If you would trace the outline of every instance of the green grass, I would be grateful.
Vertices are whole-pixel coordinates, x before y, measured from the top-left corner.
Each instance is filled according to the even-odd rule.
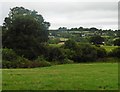
[[[38,68],[26,69],[3,69],[3,90],[22,90],[20,89],[27,90],[117,90],[118,88],[118,64],[116,63],[89,63],[85,64],[83,63],[81,64],[71,64],[57,65],[49,67]]]
[[[49,44],[49,46],[54,47],[61,47],[63,45],[59,44]]]
[[[119,46],[100,46],[106,49],[106,51],[110,52],[111,51],[117,47]]]

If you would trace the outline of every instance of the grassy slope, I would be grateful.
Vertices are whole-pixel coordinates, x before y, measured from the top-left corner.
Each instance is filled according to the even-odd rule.
[[[106,49],[106,51],[110,52],[111,51],[117,47],[119,46],[104,46],[106,45],[102,46],[102,45],[100,46]],[[58,47],[63,46],[60,44],[49,44],[49,46]]]
[[[116,63],[92,63],[90,64],[71,64],[59,65],[48,67],[41,68],[27,69],[3,69],[3,90],[8,90],[12,89],[17,90],[21,89],[28,90],[41,90],[39,89],[46,90],[62,90],[60,89],[67,90],[78,90],[76,89],[83,90],[91,90],[114,89],[118,89],[118,64]]]
[[[110,52],[111,51],[117,47],[119,46],[100,46],[106,49],[106,51]]]

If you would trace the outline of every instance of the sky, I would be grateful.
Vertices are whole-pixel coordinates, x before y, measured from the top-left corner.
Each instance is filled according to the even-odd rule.
[[[11,8],[18,6],[26,8],[31,10],[35,10],[39,12],[38,13],[42,15],[45,20],[45,21],[50,22],[51,26],[50,25],[50,29],[57,29],[60,27],[64,27],[71,28],[78,27],[76,28],[83,27],[88,28],[95,27],[99,29],[111,29],[115,30],[118,29],[118,1],[116,0],[113,2],[110,0],[104,0],[98,1],[100,0],[93,1],[95,0],[91,1],[84,0],[84,2],[79,0],[60,0],[62,1],[54,0],[38,0],[40,1],[35,0],[27,1],[28,0],[20,1],[18,0],[14,1],[14,0],[7,2],[9,1],[5,0],[1,2],[0,3],[0,11],[3,11],[1,12],[0,13],[0,25],[2,25],[4,21],[4,19],[8,14]]]

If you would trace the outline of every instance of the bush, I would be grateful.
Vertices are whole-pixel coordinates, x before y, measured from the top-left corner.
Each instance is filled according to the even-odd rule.
[[[103,58],[107,56],[107,52],[104,48],[100,47],[95,47],[95,48],[97,52],[97,57],[99,58]]]
[[[78,46],[76,50],[76,54],[74,58],[75,61],[78,62],[84,62],[91,61],[95,61],[97,57],[97,52],[95,48],[89,45],[85,44],[85,45]]]
[[[16,60],[12,61],[11,60],[9,61],[10,60],[5,60],[3,59],[2,63],[2,67],[5,68],[29,68],[31,66],[27,64],[31,62],[27,59],[23,57],[18,56]]]
[[[64,49],[63,48],[55,47],[50,47],[52,46],[48,47],[47,54],[46,52],[44,56],[48,61],[52,62],[50,61],[56,61],[60,62],[64,60],[65,58]]]
[[[19,56],[15,62],[16,68],[31,68],[32,64],[32,61],[29,60],[23,57],[21,57]]]
[[[76,47],[73,49],[66,49],[66,54],[68,55],[66,55],[68,59],[70,59],[76,62],[84,62],[91,61],[95,61],[97,57],[97,50],[92,46],[88,44],[76,44]]]
[[[112,50],[112,51],[107,54],[110,56],[120,58],[120,47],[118,47]]]
[[[63,64],[70,64],[74,63],[74,61],[67,58],[65,58],[63,62],[60,63]]]
[[[71,61],[76,53],[75,50],[65,49],[64,48],[63,52],[66,58],[70,59]]]
[[[16,60],[18,56],[17,55],[12,49],[4,48],[2,50],[2,59],[6,61],[15,61]]]
[[[40,57],[38,57],[35,61],[31,61],[23,57],[20,57],[20,56],[15,60],[17,61],[6,61],[4,59],[2,65],[3,63],[3,68],[31,68],[40,67],[51,66],[50,62],[48,62],[44,59],[43,59]]]
[[[64,49],[65,48],[72,50],[75,50],[77,45],[77,43],[73,40],[67,40],[64,45]]]
[[[38,46],[36,45],[35,47],[34,43],[32,44],[34,45],[31,49],[28,45],[29,48],[26,47],[26,49],[15,49],[15,52],[20,56],[22,56],[30,60],[34,60],[35,59],[40,55],[44,54],[46,51],[46,45],[42,44],[38,44]]]
[[[12,49],[4,48],[2,50],[2,60],[3,58],[2,63],[2,67],[5,68],[18,68],[22,67],[20,68],[27,67],[26,65],[23,65],[27,63],[26,62],[30,61],[26,59],[26,58],[18,56]]]
[[[116,39],[115,39],[114,43],[113,41],[114,45],[115,46],[120,46],[120,38]]]
[[[2,54],[3,59],[2,57],[3,61],[2,59],[2,67],[5,68],[30,68],[39,67],[50,66],[51,65],[49,61],[48,63],[43,57],[38,57],[35,61],[31,61],[21,56],[18,56],[12,49],[4,48],[2,51],[3,56]]]
[[[33,62],[36,63],[37,63],[38,67],[52,66],[51,65],[51,63],[47,61],[42,57],[44,56],[38,56],[38,58]]]

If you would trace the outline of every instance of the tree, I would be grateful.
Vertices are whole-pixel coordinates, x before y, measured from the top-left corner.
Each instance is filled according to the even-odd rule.
[[[67,28],[65,27],[61,27],[57,30],[60,31],[67,31]]]
[[[120,38],[117,39],[113,42],[115,46],[120,46]]]
[[[115,31],[117,32],[117,37],[120,37],[120,30]]]
[[[39,55],[41,51],[41,44],[47,41],[48,39],[48,31],[47,31],[50,25],[50,23],[49,22],[45,22],[42,16],[43,15],[38,14],[38,12],[34,10],[33,11],[26,9],[22,7],[17,7],[10,9],[11,10],[8,15],[9,16],[5,18],[2,29],[3,31],[3,37],[2,41],[3,43],[3,47],[11,48],[18,54],[27,58],[32,59],[36,57],[37,57],[38,53]]]
[[[90,42],[95,45],[98,45],[103,44],[104,40],[104,38],[98,35],[94,36],[93,35],[90,39]]]
[[[70,39],[66,41],[64,45],[64,47],[68,49],[75,50],[77,45],[75,41],[71,39]]]

